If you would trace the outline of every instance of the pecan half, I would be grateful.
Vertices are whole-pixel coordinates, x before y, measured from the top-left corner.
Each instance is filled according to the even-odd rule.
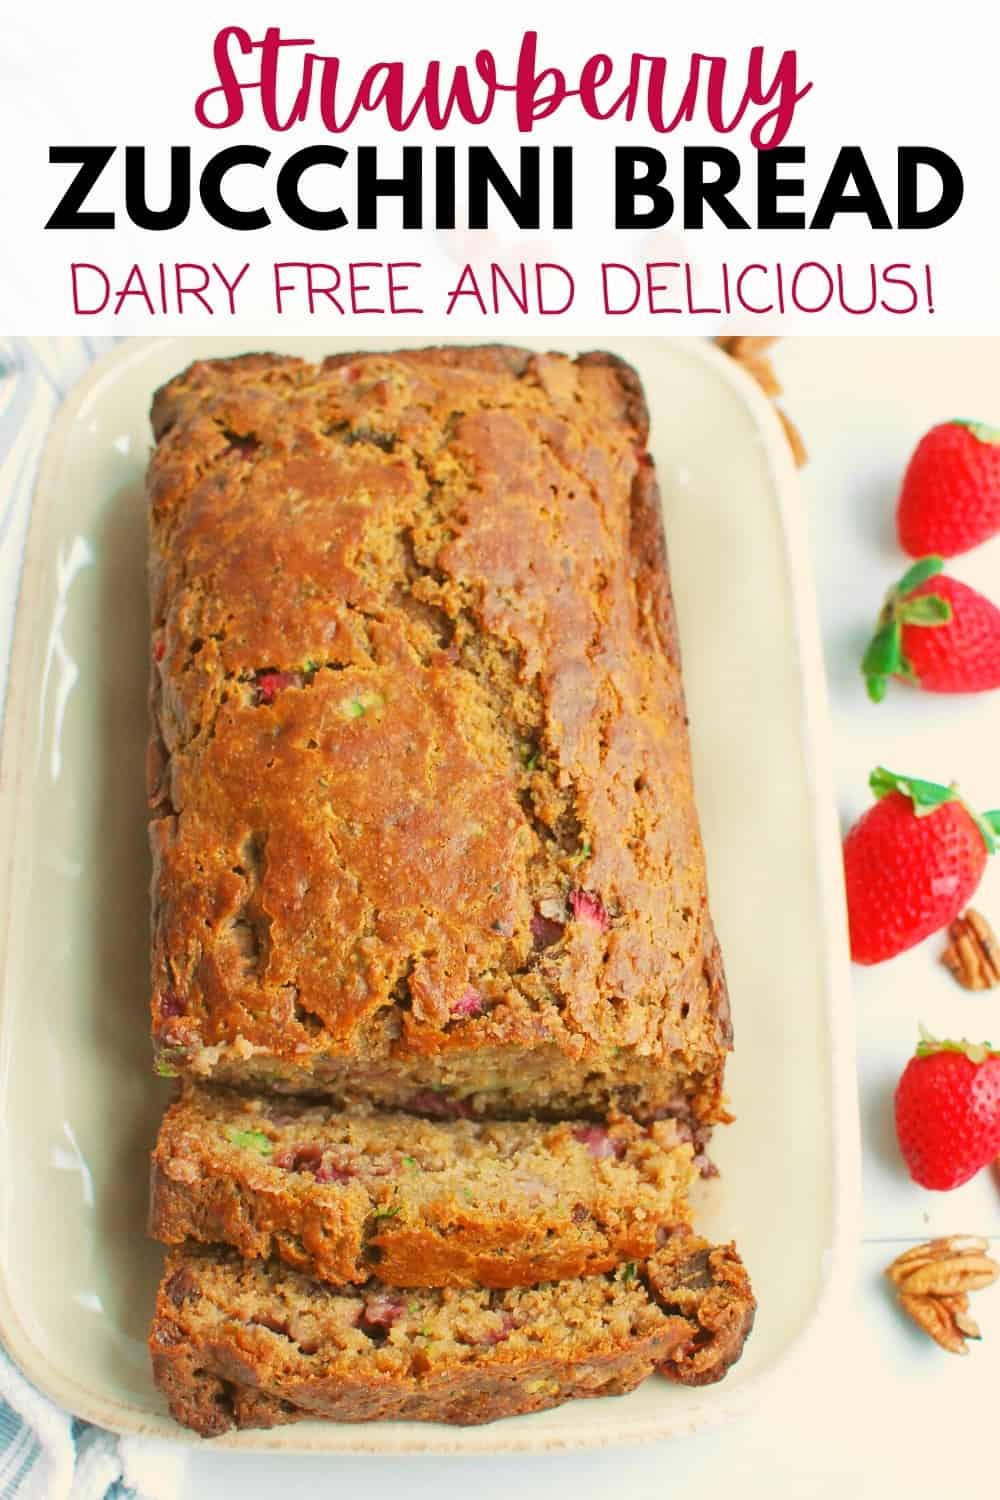
[[[940,959],[963,987],[975,992],[1000,986],[1000,945],[987,920],[981,913],[970,908],[950,925],[948,932],[950,942]]]
[[[731,336],[718,336],[715,341],[725,352],[738,359],[749,357],[757,357],[778,341],[776,336]]]
[[[940,1299],[925,1297],[917,1297],[901,1294],[898,1301],[904,1310],[937,1344],[948,1352],[963,1355],[968,1353],[966,1338],[977,1340],[981,1337],[978,1326],[968,1315],[968,1298],[963,1293],[960,1297]]]
[[[780,405],[776,410],[787,440],[791,449],[794,461],[797,467],[802,467],[808,462],[808,452],[797,428]]]
[[[941,1347],[950,1352],[963,1355],[968,1353],[966,1339],[980,1339],[979,1326],[969,1314],[968,1293],[990,1285],[1000,1276],[1000,1266],[987,1254],[988,1240],[972,1236],[952,1236],[914,1247],[897,1257],[887,1269],[886,1274],[895,1286],[901,1307]]]
[[[782,388],[771,363],[765,352],[778,340],[774,337],[762,336],[719,336],[714,340],[718,346],[740,364],[773,403],[782,392]],[[782,407],[775,403],[775,409],[784,431],[797,466],[802,467],[808,460],[807,450],[796,427]]]

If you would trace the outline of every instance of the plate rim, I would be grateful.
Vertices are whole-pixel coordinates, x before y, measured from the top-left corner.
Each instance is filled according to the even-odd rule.
[[[816,860],[819,913],[824,940],[823,991],[832,1138],[831,1231],[820,1289],[806,1322],[772,1363],[739,1388],[712,1387],[713,1396],[665,1409],[669,1416],[628,1420],[626,1411],[607,1432],[584,1423],[575,1431],[519,1428],[505,1421],[466,1429],[431,1423],[414,1432],[415,1424],[304,1424],[226,1434],[212,1440],[211,1448],[250,1452],[470,1455],[598,1449],[651,1441],[716,1426],[757,1404],[806,1359],[828,1330],[851,1285],[861,1236],[860,1135],[852,1010],[836,1000],[851,991],[826,679],[813,574],[803,510],[804,498],[792,455],[774,405],[739,364],[708,340],[695,337],[543,340],[533,335],[522,342],[557,349],[583,343],[617,352],[646,344],[668,345],[711,367],[748,408],[761,442],[778,507],[803,702],[801,741],[811,809],[811,841]],[[10,829],[25,759],[20,755],[29,710],[27,671],[33,637],[24,606],[26,582],[37,572],[53,507],[49,499],[66,458],[66,441],[82,412],[103,386],[170,346],[211,348],[238,342],[246,349],[257,344],[252,337],[177,336],[130,338],[99,357],[64,398],[46,435],[32,494],[28,530],[18,576],[0,755],[0,823]],[[17,1310],[4,1257],[0,1255],[0,1337],[13,1360],[38,1389],[75,1415],[121,1434],[155,1437],[197,1448],[199,1440],[165,1416],[125,1399],[103,1395],[62,1371],[37,1344]],[[0,857],[0,1087],[6,1092],[7,1055],[5,985],[11,916],[12,839]],[[436,341],[431,337],[359,339],[354,347],[422,347]],[[448,344],[480,345],[484,339],[472,335],[445,339]],[[304,335],[325,348],[344,340]],[[517,346],[516,337],[493,341]]]

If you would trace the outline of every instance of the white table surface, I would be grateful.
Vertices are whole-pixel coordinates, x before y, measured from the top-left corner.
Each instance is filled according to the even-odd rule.
[[[982,1233],[1000,1242],[1000,1178],[989,1171],[953,1194],[928,1194],[910,1183],[895,1151],[891,1103],[893,1086],[914,1044],[918,1018],[938,1033],[1000,1040],[1000,990],[982,996],[964,993],[936,961],[943,943],[937,937],[887,966],[855,973],[854,993],[842,1002],[856,1007],[864,1158],[864,1237],[851,1312],[796,1379],[769,1389],[765,1404],[724,1428],[638,1449],[497,1459],[367,1458],[236,1455],[200,1448],[191,1459],[188,1493],[199,1500],[331,1494],[434,1500],[471,1493],[479,1500],[533,1500],[555,1488],[580,1500],[615,1492],[640,1500],[667,1495],[739,1493],[741,1500],[830,1500],[934,1496],[997,1491],[991,1438],[1000,1416],[1000,1285],[974,1297],[985,1338],[964,1361],[942,1353],[897,1313],[881,1272],[903,1245],[941,1233]],[[883,591],[906,565],[893,544],[893,499],[901,470],[916,437],[936,420],[962,415],[1000,422],[1000,339],[797,339],[779,345],[775,361],[812,459],[803,477],[828,674],[838,798],[846,821],[868,804],[867,773],[877,763],[933,779],[956,780],[981,807],[1000,807],[1000,694],[951,701],[895,687],[877,710],[866,702],[857,664]],[[1000,600],[999,538],[950,569]],[[0,664],[6,658],[12,556],[23,519],[15,515],[0,533]],[[1000,855],[987,875],[976,902],[1000,925]]]

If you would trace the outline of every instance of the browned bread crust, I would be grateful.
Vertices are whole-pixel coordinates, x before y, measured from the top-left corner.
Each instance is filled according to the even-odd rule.
[[[333,357],[319,365],[262,355],[195,365],[156,394],[153,415],[158,444],[150,468],[153,735],[149,761],[153,887],[153,1028],[161,1071],[432,1113],[573,1116],[619,1108],[642,1119],[673,1113],[695,1131],[724,1116],[721,1074],[730,1034],[724,979],[707,905],[704,864],[694,805],[678,653],[644,403],[635,373],[609,355],[543,356],[508,348],[449,348]]]
[[[676,1347],[659,1367],[661,1373],[680,1383],[699,1387],[720,1380],[741,1355],[755,1319],[756,1305],[748,1275],[733,1244],[713,1247],[688,1235],[676,1234],[648,1264],[648,1286],[665,1313],[683,1316],[698,1328],[690,1344]]]
[[[165,1115],[152,1160],[150,1234],[171,1245],[190,1239],[233,1246],[246,1258],[277,1256],[304,1274],[336,1284],[367,1282],[374,1273],[388,1286],[519,1286],[610,1270],[620,1262],[648,1258],[662,1240],[665,1227],[688,1223],[687,1189],[694,1174],[691,1146],[680,1144],[673,1121],[643,1127],[622,1116],[603,1126],[586,1123],[433,1121],[396,1114],[367,1112],[337,1113],[324,1106],[282,1098],[261,1099],[198,1086],[185,1091]]]
[[[339,1291],[312,1283],[275,1263],[242,1262],[229,1252],[185,1248],[169,1253],[150,1341],[155,1377],[178,1421],[207,1437],[237,1426],[266,1426],[314,1417],[333,1421],[428,1420],[468,1425],[552,1407],[570,1398],[625,1393],[659,1366],[677,1380],[700,1384],[720,1377],[740,1352],[729,1332],[720,1338],[719,1327],[749,1329],[753,1298],[732,1248],[714,1249],[692,1234],[682,1232],[652,1261],[608,1275],[501,1292],[450,1290],[395,1294],[373,1283],[363,1290]],[[675,1292],[684,1302],[683,1314],[675,1306]]]

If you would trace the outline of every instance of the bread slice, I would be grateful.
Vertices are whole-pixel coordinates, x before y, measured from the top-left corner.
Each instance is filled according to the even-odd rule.
[[[224,1090],[193,1086],[184,1090],[165,1116],[153,1157],[150,1233],[170,1245],[190,1240],[231,1245],[248,1258],[277,1257],[303,1273],[334,1284],[365,1283],[375,1273],[385,1286],[512,1287],[596,1273],[653,1254],[669,1228],[690,1222],[686,1192],[695,1173],[691,1149],[670,1120],[643,1127],[626,1117],[612,1117],[607,1124],[431,1120],[392,1113],[348,1112],[290,1098],[249,1098]]]
[[[207,1437],[235,1427],[265,1426],[311,1418],[348,1422],[394,1419],[474,1424],[551,1407],[573,1397],[623,1394],[657,1369],[674,1380],[699,1385],[720,1378],[739,1356],[753,1320],[755,1306],[748,1278],[732,1246],[715,1247],[682,1229],[651,1260],[607,1274],[500,1292],[478,1288],[401,1292],[374,1281],[361,1289],[335,1289],[306,1279],[275,1261],[242,1261],[230,1250],[187,1246],[169,1253],[150,1340],[154,1374],[176,1420]]]

